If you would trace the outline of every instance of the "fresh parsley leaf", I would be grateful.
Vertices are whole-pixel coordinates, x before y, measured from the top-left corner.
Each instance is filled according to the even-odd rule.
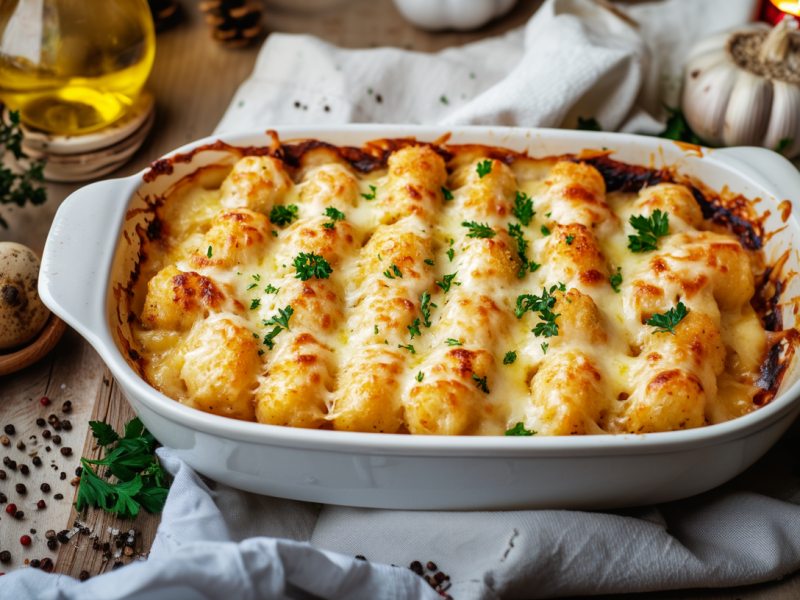
[[[29,201],[33,206],[43,204],[47,199],[47,189],[39,185],[44,182],[43,170],[45,165],[45,160],[31,161],[28,170],[18,174],[7,168],[0,161],[0,205],[11,204],[22,207]],[[0,145],[13,154],[16,160],[29,157],[22,151],[22,142],[23,136],[20,126],[20,118],[19,111],[9,111],[9,122],[8,126],[0,118]],[[9,224],[0,216],[0,227],[7,229]],[[5,151],[0,147],[0,159]]]
[[[279,314],[273,316],[267,320],[262,320],[263,326],[276,325],[283,327],[288,331],[292,331],[289,326],[289,321],[294,312],[292,306],[288,305],[284,308],[278,308]]]
[[[268,284],[267,288],[264,289],[264,292],[268,294],[276,294],[279,292],[280,288],[275,288],[272,284]]]
[[[270,351],[274,349],[275,345],[274,339],[284,328],[280,326],[275,326],[271,331],[264,335],[263,343],[267,346]],[[262,321],[262,322],[266,324],[266,321]]]
[[[565,240],[565,241],[567,245],[571,245],[575,238],[575,236],[573,235],[568,235]]]
[[[450,248],[446,253],[446,254],[448,257],[450,262],[452,262],[454,257],[455,251],[453,248]]]
[[[293,265],[296,270],[295,277],[303,281],[307,281],[313,277],[320,279],[328,279],[333,270],[328,263],[323,257],[311,252],[310,254],[306,253],[300,253],[293,261]]]
[[[331,219],[331,221],[323,224],[323,227],[330,229],[335,228],[336,222],[342,220],[346,220],[345,214],[333,207],[327,206],[323,215]]]
[[[517,355],[516,351],[510,351],[505,354],[503,361],[504,366],[505,365],[509,365],[514,363],[517,357]]]
[[[677,306],[662,314],[653,314],[651,318],[646,321],[646,324],[657,328],[651,333],[664,333],[669,332],[675,335],[674,328],[688,315],[689,311],[682,302],[678,302]]]
[[[421,371],[416,375],[415,379],[419,382],[421,382],[422,381],[424,377],[424,373]]]
[[[96,438],[97,445],[102,446],[107,446],[112,444],[119,439],[119,435],[114,430],[112,426],[100,421],[90,421],[89,425],[92,431],[92,435]]]
[[[254,310],[258,308],[260,305],[260,299],[256,298],[251,300],[250,310]]]
[[[533,209],[533,200],[523,192],[517,190],[515,194],[514,206],[512,210],[513,215],[525,226],[528,226],[533,217],[536,213]]]
[[[544,225],[542,225],[541,228],[541,232],[545,237],[551,235],[551,231]]]
[[[450,292],[451,284],[460,285],[460,283],[454,281],[457,274],[457,272],[449,275],[443,276],[442,281],[437,281],[435,282],[445,293]]]
[[[481,161],[477,164],[476,171],[479,176],[479,178],[483,178],[487,174],[491,173],[492,169],[492,161],[488,159]]]
[[[251,276],[257,282],[259,282],[261,278],[260,275],[261,274],[255,274]]]
[[[448,346],[461,346],[463,345],[459,340],[451,338],[449,338],[445,341]]]
[[[428,328],[432,327],[431,326],[430,313],[430,306],[431,296],[426,289],[420,296],[421,306],[421,311],[423,318],[423,325]]]
[[[207,254],[207,258],[212,258],[212,246],[208,246],[206,256]]]
[[[530,430],[525,429],[523,422],[518,422],[514,427],[510,429],[505,432],[505,436],[534,436],[537,432]]]
[[[474,222],[463,221],[461,225],[469,228],[469,232],[466,237],[475,238],[492,238],[498,233],[487,224],[483,224]]]
[[[542,343],[541,346],[543,353],[544,354],[546,354],[548,347],[549,349],[549,344],[547,343]]]
[[[701,145],[706,145],[703,141],[694,134],[686,121],[682,111],[678,108],[671,108],[667,105],[663,105],[669,114],[666,123],[666,129],[657,137]]]
[[[451,191],[443,186],[441,186],[441,188],[444,198],[445,201],[449,201],[453,200],[453,195]]]
[[[440,102],[446,105],[450,103],[446,97],[447,96],[442,95],[440,98]]]
[[[404,346],[402,345],[398,345],[398,348],[403,349],[407,349],[412,355],[417,353],[415,351],[413,345],[408,344],[410,345]]]
[[[522,263],[521,267],[518,273],[518,278],[523,278],[529,268],[529,262],[526,255],[526,251],[529,243],[525,240],[523,232],[520,225],[516,224],[508,224],[509,235],[517,241],[518,250],[518,254]],[[541,266],[533,262],[536,267],[531,269],[532,273]]]
[[[425,264],[427,264],[431,266],[434,266],[435,264],[433,260],[431,259],[426,259],[424,260]]]
[[[479,378],[474,372],[472,376],[476,383],[476,387],[482,391],[487,394],[490,392],[487,385],[487,376]]]
[[[395,264],[392,264],[389,269],[383,272],[384,276],[390,279],[395,279],[395,276],[403,278],[402,272],[400,270]]]
[[[279,237],[277,230],[272,230],[271,232],[274,238],[275,237]]]
[[[419,328],[420,322],[420,318],[416,318],[412,324],[407,326],[409,330],[412,341],[416,335],[417,337],[421,337],[421,333]]]
[[[592,117],[587,119],[581,118],[583,117],[578,117],[577,130],[590,131],[603,131],[600,125],[596,119]]]
[[[794,138],[790,138],[781,138],[775,150],[778,154],[783,153],[784,150],[794,142]]]
[[[270,212],[269,218],[272,223],[279,226],[283,226],[291,224],[293,220],[298,218],[298,206],[291,204],[286,206],[274,205],[273,206]]]
[[[617,273],[613,274],[609,279],[610,284],[616,293],[620,293],[619,287],[623,281],[621,273],[621,267],[617,267]]]
[[[379,329],[377,325],[375,325],[374,328],[374,332],[376,335],[379,334]]]
[[[639,235],[628,235],[629,242],[628,248],[634,252],[638,253],[658,249],[658,238],[668,235],[669,223],[669,213],[662,213],[660,209],[656,209],[649,218],[639,215],[631,216],[629,220],[630,224],[639,232]]]
[[[532,331],[536,337],[544,336],[546,338],[558,336],[558,331],[559,327],[555,320],[561,314],[555,314],[550,311],[544,311],[539,315],[544,321],[539,322]]]
[[[522,295],[517,298],[515,310],[517,318],[521,318],[526,311],[538,312],[541,320],[532,331],[537,337],[542,336],[547,338],[557,336],[559,327],[556,322],[556,318],[561,314],[555,314],[551,311],[555,304],[556,300],[551,294],[557,289],[564,291],[565,287],[562,282],[557,285],[552,286],[549,292],[543,288],[541,297],[528,294]]]
[[[362,193],[361,196],[365,198],[367,200],[374,200],[376,197],[376,186],[372,185],[369,186],[371,192],[370,194],[366,194]]]
[[[257,287],[258,284],[254,283],[252,283],[245,289],[248,291],[252,289]]]

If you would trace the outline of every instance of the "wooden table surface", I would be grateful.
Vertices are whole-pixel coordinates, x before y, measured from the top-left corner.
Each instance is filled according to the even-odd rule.
[[[50,558],[55,564],[55,571],[78,577],[83,572],[91,576],[110,570],[116,562],[126,563],[146,556],[159,524],[159,517],[143,513],[132,521],[122,521],[94,508],[77,515],[73,505],[77,488],[71,484],[81,456],[94,457],[98,454],[88,430],[88,420],[104,420],[119,428],[134,415],[96,351],[69,327],[52,353],[30,368],[0,378],[0,428],[12,423],[16,430],[8,446],[0,446],[0,454],[30,468],[28,476],[2,465],[8,477],[0,482],[0,491],[26,515],[19,520],[0,512],[0,550],[10,550],[13,560],[0,566],[0,572],[26,567],[28,560]],[[194,2],[183,0],[184,16],[179,25],[158,35],[156,60],[148,85],[156,97],[157,115],[152,133],[130,162],[110,176],[126,176],[144,168],[154,159],[183,144],[211,134],[238,86],[250,74],[261,42],[235,52],[212,44]],[[522,0],[510,14],[476,32],[432,34],[415,29],[403,20],[390,0],[349,0],[326,12],[310,15],[268,9],[265,18],[267,31],[312,34],[346,48],[393,46],[420,51],[434,51],[498,34],[523,24],[542,2],[538,0]],[[80,184],[48,184],[48,202],[42,206],[14,210],[2,209],[11,229],[0,231],[0,240],[20,241],[41,253],[52,219],[60,203]],[[776,582],[731,589],[671,591],[627,596],[632,600],[781,600],[800,597],[800,572]],[[61,437],[60,445],[44,438],[36,420],[53,414],[71,423],[70,430],[52,431]],[[46,545],[46,531],[76,530],[68,542],[51,551]],[[127,556],[114,544],[116,538],[134,530],[133,556]],[[28,534],[34,541],[25,548],[18,540]],[[15,491],[16,483],[23,483],[28,491],[23,495]],[[42,459],[41,467],[32,464],[34,455]],[[62,410],[66,401],[72,402],[69,413]],[[39,487],[45,482],[51,487],[45,494]],[[51,401],[46,407],[39,400],[45,396]],[[37,508],[38,500],[45,500],[45,508]]]

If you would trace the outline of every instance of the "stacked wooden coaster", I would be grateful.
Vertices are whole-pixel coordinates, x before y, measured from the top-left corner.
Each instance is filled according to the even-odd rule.
[[[57,182],[70,182],[85,181],[97,178],[115,170],[128,161],[142,144],[153,125],[155,115],[153,95],[145,90],[124,117],[104,128],[88,134],[75,136],[55,135],[32,128],[22,124],[23,139],[22,146],[23,152],[32,160],[45,160],[44,176],[46,180]],[[8,109],[4,109],[2,117],[6,123],[10,124]],[[22,159],[20,167],[27,168],[27,159]]]

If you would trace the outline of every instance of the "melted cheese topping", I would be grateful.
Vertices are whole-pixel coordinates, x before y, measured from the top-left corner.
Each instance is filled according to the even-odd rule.
[[[604,179],[592,165],[576,162],[518,158],[510,165],[488,157],[489,148],[454,148],[449,165],[427,145],[394,151],[385,170],[363,175],[326,150],[308,152],[293,177],[272,157],[248,157],[239,161],[218,189],[180,188],[158,208],[163,225],[161,238],[148,245],[136,298],[141,316],[133,329],[149,382],[168,396],[205,412],[278,425],[369,432],[456,435],[501,435],[520,421],[529,430],[548,435],[656,432],[697,427],[732,419],[755,409],[756,380],[767,349],[766,332],[750,304],[755,289],[751,257],[734,236],[711,231],[689,189],[680,185],[659,183],[636,194],[606,193]],[[631,215],[650,216],[656,209],[669,214],[669,234],[659,239],[657,250],[634,254],[628,247]],[[547,338],[535,334],[539,313],[514,314],[517,297],[553,287],[559,335]],[[542,266],[533,272],[524,267],[509,226],[521,223],[511,214],[518,191],[532,197],[535,217],[521,229],[528,243],[527,259]],[[321,255],[333,269],[328,278],[300,281],[292,262],[300,253]],[[674,308],[680,301],[690,310],[674,333],[655,333],[645,320]],[[273,224],[268,215],[275,206],[290,207],[295,216],[289,224]],[[491,226],[492,237],[471,237],[464,220]],[[294,310],[286,327],[273,336],[280,308]],[[346,216],[332,227],[326,208],[339,210]],[[615,273],[623,277],[617,292],[608,281]]]

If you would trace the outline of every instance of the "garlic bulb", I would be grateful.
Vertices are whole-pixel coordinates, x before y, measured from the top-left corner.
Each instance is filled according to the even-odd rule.
[[[800,156],[800,34],[796,33],[797,21],[786,17],[771,30],[766,24],[755,24],[729,32],[715,35],[702,41],[691,50],[687,63],[682,102],[683,112],[690,127],[703,141],[716,146],[730,146],[747,145],[779,150],[787,157]]]

